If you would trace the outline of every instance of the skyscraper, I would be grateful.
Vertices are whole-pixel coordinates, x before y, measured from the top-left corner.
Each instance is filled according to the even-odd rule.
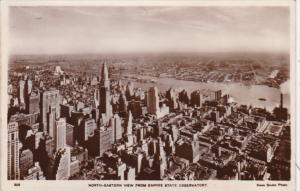
[[[39,105],[40,103],[40,96],[38,92],[33,92],[25,98],[27,99],[25,100],[26,104],[26,113],[31,114],[35,113],[39,113],[40,111]]]
[[[40,112],[36,109],[38,109],[39,99],[38,95],[35,93],[34,95],[33,93],[31,98],[32,89],[32,81],[30,79],[26,79],[24,86],[23,92],[23,96],[25,105],[25,109],[26,113],[30,113],[29,111],[30,109],[34,111],[35,110],[37,110],[37,112]],[[30,105],[31,101],[34,104]],[[31,113],[33,113],[32,111]]]
[[[58,166],[55,174],[55,179],[58,180],[66,180],[68,179],[70,175],[70,171],[71,155],[71,151],[70,147],[65,147],[64,149],[60,149],[58,153],[57,154],[56,159],[55,159]]]
[[[68,104],[60,104],[60,117],[65,117],[67,122],[70,123],[71,116],[71,112],[75,110],[75,109],[74,105]]]
[[[220,122],[219,111],[215,110],[216,111],[211,112],[211,117],[214,122],[219,123]]]
[[[100,96],[100,92],[99,91],[95,91],[94,93],[94,97],[93,98],[95,107],[98,108],[99,106]]]
[[[178,97],[176,92],[175,89],[171,88],[167,91],[166,90],[167,105],[170,109],[175,110],[173,109],[177,109],[178,106],[177,101]]]
[[[126,95],[127,100],[129,100],[129,101],[133,98],[134,94],[134,87],[132,82],[129,82],[126,87],[125,95]]]
[[[132,146],[133,142],[132,126],[132,114],[130,110],[129,113],[127,121],[126,133],[127,139],[127,144],[125,145],[129,146]]]
[[[131,167],[129,165],[125,172],[125,179],[128,180],[135,180],[136,176],[135,178],[136,175],[135,171],[136,171],[134,167]]]
[[[120,95],[118,102],[119,104],[119,113],[124,115],[127,111],[128,102],[127,101],[124,93],[122,92]]]
[[[58,119],[60,116],[60,97],[59,90],[53,89],[51,90],[42,92],[41,95],[41,100],[40,105],[41,103],[41,110],[40,108],[41,114],[41,119],[42,117],[41,125],[42,131],[45,132],[50,133],[48,132],[53,130],[49,129],[47,128],[49,128],[47,124],[47,117],[49,113],[49,108],[55,108],[55,119]]]
[[[130,110],[129,113],[127,123],[126,133],[127,137],[128,135],[132,135],[132,121],[133,117],[132,119],[132,114]]]
[[[20,107],[24,107],[25,105],[25,97],[24,92],[25,86],[25,82],[24,80],[20,80],[18,84],[18,93],[17,91],[18,95],[18,100]]]
[[[47,131],[50,136],[53,137],[55,136],[55,131],[56,115],[56,109],[55,107],[51,107],[50,105],[49,110],[47,114]]]
[[[107,67],[106,62],[104,62],[102,67],[101,78],[100,85],[108,88],[109,90],[110,88],[110,83],[109,78],[108,71]]]
[[[170,101],[174,99],[175,97],[176,99],[176,94],[175,89],[171,88],[170,89],[166,91],[166,98]]]
[[[128,103],[128,108],[132,113],[132,115],[136,118],[141,116],[142,114],[142,108],[141,101],[140,101],[133,100]]]
[[[56,150],[63,149],[66,147],[66,120],[65,118],[61,118],[57,121],[56,121],[54,137],[54,142]]]
[[[12,122],[8,124],[8,164],[8,179],[11,180],[19,180],[20,178],[19,158],[19,140],[18,127],[18,123],[16,122]]]
[[[106,119],[109,119],[112,115],[112,109],[110,91],[110,82],[108,76],[108,71],[106,63],[103,63],[103,67],[102,69],[100,85],[99,90],[100,99],[99,101],[100,117],[104,114],[106,115]]]
[[[148,91],[147,100],[148,113],[157,115],[157,114],[159,111],[159,100],[158,91],[157,87],[150,87]]]
[[[197,91],[195,91],[191,93],[191,105],[193,106],[202,107],[203,101],[203,97],[199,90]]]
[[[70,146],[74,146],[75,142],[74,135],[74,126],[70,124],[67,124],[66,127],[66,144]]]
[[[27,149],[23,150],[20,154],[19,165],[20,163],[20,175],[21,179],[24,178],[24,177],[27,173],[29,168],[33,166],[33,154],[30,149]]]
[[[221,90],[217,90],[216,92],[215,90],[215,101],[217,101],[221,99],[222,95],[222,91]]]
[[[97,127],[97,125],[94,119],[92,118],[86,118],[82,120],[79,126],[79,132],[78,139],[79,143],[83,143],[88,140],[91,135],[93,135],[94,131]]]
[[[121,161],[121,159],[119,159],[119,161],[117,163],[117,179],[120,180],[124,180],[126,168],[126,164]]]
[[[114,142],[115,142],[120,139],[122,138],[122,131],[121,120],[118,114],[116,114],[112,117],[114,118],[111,118],[111,126],[113,130],[113,136]]]
[[[185,89],[180,92],[179,93],[179,101],[187,105],[189,105],[190,99],[188,94],[186,90]]]
[[[113,142],[113,135],[112,128],[102,128],[104,129],[100,129],[99,134],[99,156],[102,156],[104,152],[110,149],[111,149]]]

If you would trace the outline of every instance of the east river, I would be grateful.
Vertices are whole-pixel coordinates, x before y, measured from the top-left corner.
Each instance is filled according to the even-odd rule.
[[[280,102],[280,89],[270,87],[263,85],[252,85],[248,86],[241,83],[236,83],[230,82],[225,83],[211,82],[207,83],[191,81],[179,80],[171,78],[155,78],[151,77],[151,79],[155,80],[155,83],[134,82],[134,87],[140,87],[145,90],[152,86],[158,87],[159,91],[165,91],[172,87],[176,89],[184,89],[190,93],[191,91],[205,89],[214,91],[217,90],[222,90],[222,94],[228,94],[233,97],[234,101],[240,104],[252,105],[252,106],[265,108],[270,111],[274,109],[274,107],[278,106]],[[283,101],[284,107],[290,108],[290,94],[288,93],[283,96],[284,100]],[[259,100],[259,98],[264,98],[266,101]],[[145,79],[150,77],[142,77]]]

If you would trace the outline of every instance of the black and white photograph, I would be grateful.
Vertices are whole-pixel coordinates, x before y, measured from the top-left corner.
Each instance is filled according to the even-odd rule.
[[[71,182],[96,180],[92,183],[111,180],[110,184],[116,184],[120,181],[137,181],[135,187],[143,187],[143,181],[153,181],[160,183],[181,183],[182,188],[210,180],[227,183],[259,181],[263,188],[265,180],[281,189],[290,190],[294,187],[285,187],[293,178],[293,156],[294,126],[292,90],[294,86],[292,48],[292,6],[236,6],[220,5],[208,6],[165,4],[148,5],[138,4],[120,5],[116,4],[111,5],[91,6],[66,5],[8,6],[7,39],[7,76],[5,92],[5,122],[4,131],[6,138],[1,144],[6,148],[5,152],[6,175],[2,179],[25,182],[29,180],[40,181],[55,185],[54,180],[67,180]]]

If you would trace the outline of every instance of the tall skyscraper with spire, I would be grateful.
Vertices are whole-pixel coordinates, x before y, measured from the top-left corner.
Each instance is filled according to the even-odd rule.
[[[108,88],[109,90],[110,88],[110,83],[108,75],[108,71],[106,62],[104,62],[102,67],[101,78],[100,85]]]
[[[108,76],[108,71],[107,66],[105,61],[103,64],[101,75],[101,78],[99,90],[100,100],[99,99],[100,118],[104,113],[106,118],[106,119],[110,119],[112,116],[112,109],[110,91],[110,82]]]

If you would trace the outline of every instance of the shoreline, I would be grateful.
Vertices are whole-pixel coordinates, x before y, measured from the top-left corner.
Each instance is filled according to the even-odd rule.
[[[156,83],[144,82],[133,81],[134,87],[139,87],[145,90],[146,89],[152,86],[157,86],[160,91],[165,91],[171,88],[175,89],[180,90],[184,89],[190,93],[195,90],[209,90],[211,91],[222,90],[222,94],[228,94],[235,99],[233,100],[239,104],[253,105],[252,106],[265,108],[270,111],[279,105],[281,92],[280,88],[276,88],[263,85],[244,85],[243,83],[235,82],[198,82],[186,80],[180,80],[172,78],[159,78],[155,77]],[[284,97],[284,105],[289,111],[290,107],[290,94],[285,92]],[[131,81],[132,83],[132,79],[121,79],[126,82]],[[150,78],[154,78],[149,76],[143,76],[143,78]],[[258,100],[261,98],[266,99],[265,101]],[[138,75],[134,77],[139,77]]]

